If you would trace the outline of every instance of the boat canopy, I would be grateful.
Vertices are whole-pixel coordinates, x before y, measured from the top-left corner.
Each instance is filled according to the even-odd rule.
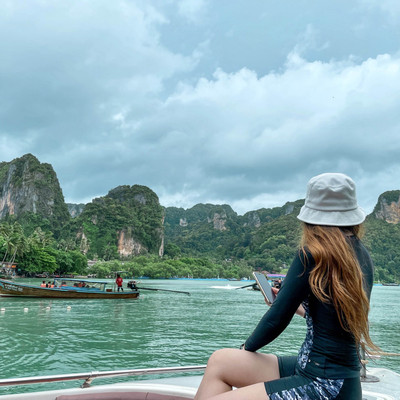
[[[93,284],[108,284],[111,282],[103,281],[97,281],[89,279],[85,279],[69,278],[62,278],[56,277],[58,278],[54,278],[54,281],[73,282],[83,282]]]
[[[106,285],[110,282],[84,279],[66,278],[54,278],[54,287],[57,288],[70,290],[71,289],[81,291],[93,290],[104,291],[112,291],[112,289],[106,289]]]

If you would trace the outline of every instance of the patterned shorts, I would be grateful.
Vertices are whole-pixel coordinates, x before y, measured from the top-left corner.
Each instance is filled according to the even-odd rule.
[[[297,357],[278,357],[280,373],[281,378],[273,381],[265,382],[266,391],[271,400],[360,400],[362,399],[360,378],[332,379],[324,379],[320,378],[312,379],[306,376],[300,374],[296,371]]]

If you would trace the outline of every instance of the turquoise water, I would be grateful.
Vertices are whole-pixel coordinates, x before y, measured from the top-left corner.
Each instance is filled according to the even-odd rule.
[[[75,373],[106,370],[205,364],[210,354],[220,347],[238,347],[251,332],[267,308],[260,293],[246,289],[232,290],[247,283],[243,282],[188,280],[145,280],[141,286],[164,289],[183,290],[191,292],[191,296],[167,292],[142,291],[138,300],[49,300],[8,298],[0,298],[0,308],[5,308],[0,314],[0,349],[1,353],[0,378],[6,378]],[[372,295],[370,321],[373,340],[385,351],[400,353],[400,309],[398,305],[400,298],[400,287],[375,286]],[[296,315],[291,324],[279,338],[261,351],[283,354],[295,354],[303,341],[305,330],[305,321]],[[83,382],[76,382],[0,388],[0,394],[76,386]],[[388,367],[400,373],[400,357],[385,357],[372,362],[372,366]],[[109,381],[96,380],[98,385]]]

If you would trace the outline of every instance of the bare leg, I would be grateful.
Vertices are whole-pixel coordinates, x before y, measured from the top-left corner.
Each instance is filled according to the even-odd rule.
[[[265,392],[263,382],[280,378],[279,371],[278,361],[275,355],[250,352],[236,349],[222,349],[213,353],[208,362],[204,376],[194,400],[200,400],[213,399],[217,400],[246,398],[255,400],[259,398],[256,394],[262,395],[264,400],[268,398]],[[243,388],[243,390],[232,392],[232,387]],[[240,395],[244,397],[236,397]],[[222,396],[223,392],[226,395]]]
[[[266,392],[265,388],[264,383],[258,383],[253,385],[248,386],[227,392],[208,398],[208,400],[266,400],[270,400],[270,398]]]

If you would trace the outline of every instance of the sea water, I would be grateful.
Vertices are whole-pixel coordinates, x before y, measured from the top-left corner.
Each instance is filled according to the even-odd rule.
[[[141,290],[140,299],[93,300],[0,298],[0,379],[45,375],[65,374],[122,369],[148,368],[206,364],[208,357],[214,350],[225,347],[238,347],[248,336],[267,309],[260,292],[238,288],[249,283],[245,281],[240,282],[203,280],[145,280],[139,286],[191,292],[190,296],[179,293]],[[370,326],[372,339],[385,351],[391,353],[400,353],[400,287],[374,286],[371,299]],[[305,337],[305,320],[295,315],[293,320],[281,336],[260,351],[286,355],[295,355]],[[0,394],[79,386],[83,382],[73,381],[48,384],[0,388]],[[386,367],[400,373],[400,357],[392,356],[370,361],[369,365],[375,367]],[[118,380],[97,379],[94,384],[110,383]],[[117,378],[122,381],[131,378]]]

